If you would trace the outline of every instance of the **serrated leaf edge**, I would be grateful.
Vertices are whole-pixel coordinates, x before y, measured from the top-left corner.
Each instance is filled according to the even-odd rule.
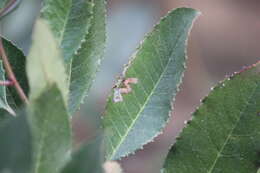
[[[151,31],[146,34],[144,38],[140,43],[135,52],[131,57],[128,63],[124,65],[124,68],[121,76],[124,77],[129,67],[131,67],[132,63],[135,59],[138,52],[142,47],[145,40],[147,40],[151,35],[153,31],[155,31],[162,21],[166,19],[170,13],[171,13],[176,10],[185,8],[186,9],[190,9],[192,8],[182,7],[180,8],[176,8],[172,10],[168,11],[168,12],[165,16],[160,18],[159,22],[156,23]],[[168,114],[169,114],[169,117],[166,122],[164,126],[161,131],[157,133],[149,140],[141,144],[141,148],[138,149],[132,152],[129,152],[123,155],[118,159],[116,160],[120,160],[127,157],[131,155],[134,155],[137,151],[142,150],[145,145],[151,142],[154,142],[154,139],[158,136],[163,133],[164,127],[169,123],[172,112],[174,108],[173,104],[175,101],[175,97],[171,100],[173,100],[171,103],[171,109]],[[196,16],[193,20],[189,29],[186,40],[185,41],[186,48],[185,51],[185,60],[189,59],[188,58],[187,53],[187,49],[188,39],[191,32],[191,30],[196,20],[201,14],[201,12],[197,11],[196,10],[197,15]],[[178,93],[180,89],[179,86],[181,85],[183,77],[184,77],[184,73],[182,73],[182,75],[180,78],[180,80],[177,85],[177,92],[175,93]],[[106,101],[107,103],[109,99],[112,95],[112,93],[111,91],[108,97],[107,97]],[[186,69],[186,61],[184,61],[183,66],[184,69]],[[120,78],[116,83],[117,85],[120,81]],[[111,160],[111,156],[110,158],[106,158],[107,160]],[[105,114],[105,110],[103,114],[104,115]],[[102,116],[102,120],[104,117],[104,116]],[[102,126],[99,128],[103,128]],[[117,145],[120,146],[120,145],[121,144]]]
[[[239,75],[244,72],[249,70],[258,65],[260,65],[260,60],[256,62],[256,63],[242,68],[240,71],[232,73],[231,75],[220,81],[216,84],[215,85],[215,86],[211,88],[209,93],[201,100],[200,99],[200,103],[196,108],[191,114],[192,115],[194,115],[200,108],[208,98],[211,93],[212,92],[219,88],[221,88],[225,86],[225,82],[230,80],[238,75]],[[170,145],[168,149],[169,152],[173,146],[174,147],[175,146],[177,142],[182,140],[181,136],[184,130],[189,127],[189,126],[196,117],[197,119],[197,116],[193,116],[188,119],[189,120],[184,121],[184,125],[185,125],[179,132],[179,136],[178,134],[175,138],[175,142]],[[166,160],[168,155],[168,153],[164,159],[164,163]],[[164,167],[160,170],[163,172]]]
[[[100,70],[100,67],[103,60],[105,58],[103,54],[102,56],[99,57],[97,61],[98,61],[97,70],[96,68],[95,75],[94,74],[91,80],[92,85],[96,79],[97,74]],[[80,101],[80,104],[77,105],[77,110],[76,108],[75,112],[80,110],[81,104],[82,106],[85,102],[85,98],[89,97],[88,96],[88,93],[91,88],[91,86],[89,89],[84,91],[82,95],[82,97]],[[79,49],[77,50],[75,55],[77,55],[81,48],[82,44],[84,44],[86,42],[86,39],[84,39],[85,41],[83,42],[82,43]],[[107,18],[107,12],[106,8],[105,8],[104,15],[105,13],[105,19]],[[104,3],[105,7],[106,7],[107,7],[107,2],[108,1],[104,0]],[[104,49],[104,53],[107,48],[107,44],[105,44]],[[106,19],[105,21],[105,28],[107,24],[106,21]],[[107,33],[105,32],[106,33],[105,37],[107,40]],[[89,32],[85,35],[88,36]],[[96,5],[94,2],[94,6]],[[89,30],[91,27],[90,25]],[[93,21],[93,16],[92,19]]]
[[[79,45],[75,51],[72,56],[74,56],[78,54],[79,49],[81,49],[82,43],[83,45],[86,41],[86,39],[85,39],[88,34],[89,34],[89,30],[91,26],[91,22],[90,22],[90,26],[88,26],[85,32],[84,36],[81,40]],[[60,46],[62,41],[62,37],[63,38],[66,26],[68,23],[68,19],[71,12],[72,0],[71,2],[70,9],[66,16],[66,17],[65,21],[66,20],[64,24],[63,31],[61,35],[61,39],[57,40],[58,45],[59,43],[59,47],[61,50]],[[94,2],[92,0],[88,2],[88,3],[92,5],[92,9],[95,5]],[[90,13],[91,15],[90,21],[92,21],[93,19],[93,9]],[[41,8],[40,13],[40,14],[45,12],[46,8]],[[48,24],[50,27],[50,24],[49,20],[45,20]],[[72,60],[72,58],[69,63],[71,64]]]

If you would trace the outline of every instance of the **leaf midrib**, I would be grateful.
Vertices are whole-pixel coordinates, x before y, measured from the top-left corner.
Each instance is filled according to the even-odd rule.
[[[46,137],[45,128],[45,130],[42,131],[42,133],[41,137],[39,141],[40,141],[39,145],[39,149],[38,147],[39,151],[38,156],[36,160],[35,172],[37,173],[40,167],[42,158],[42,154],[43,144],[45,142],[43,142]],[[43,127],[44,127],[47,121],[47,118],[45,118],[43,122]]]
[[[212,173],[213,172],[216,165],[219,159],[220,158],[223,151],[229,140],[232,136],[233,133],[237,126],[244,114],[246,109],[248,108],[250,102],[260,85],[259,86],[257,82],[257,85],[248,99],[249,100],[245,105],[245,106],[242,111],[241,109],[240,115],[238,119],[231,130],[230,131],[230,132],[227,137],[227,138],[224,143],[223,145],[217,154],[216,158],[213,163],[213,164],[209,170],[208,173]]]
[[[65,21],[63,27],[63,31],[62,29],[61,34],[59,42],[59,46],[61,46],[64,36],[66,30],[66,26],[67,26],[70,14],[71,13],[73,0],[70,0],[70,7],[66,16]]]
[[[170,57],[165,67],[165,68],[161,74],[159,78],[153,88],[146,100],[142,107],[137,114],[138,115],[140,115],[143,110],[144,110],[147,103],[150,99],[150,98],[153,94],[155,90],[159,84],[161,80],[164,75],[164,74],[167,70],[169,65],[172,60],[171,58],[173,55],[176,48],[179,44],[179,40],[180,40],[182,34],[180,33],[184,30],[182,30],[178,33],[177,38],[177,40],[174,47],[170,53]],[[121,139],[118,145],[116,146],[109,159],[111,160],[116,152],[123,142],[129,133],[133,126],[140,116],[136,116],[135,120],[134,118],[133,120],[126,132]],[[183,28],[186,28],[186,25],[189,23],[187,22],[186,21]]]

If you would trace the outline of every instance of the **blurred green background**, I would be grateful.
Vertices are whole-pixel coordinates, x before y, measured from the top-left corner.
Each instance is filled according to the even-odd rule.
[[[219,0],[215,1],[203,0],[108,0],[108,13],[107,30],[108,42],[106,51],[106,55],[96,81],[92,88],[89,96],[73,120],[76,143],[92,137],[95,132],[98,120],[104,110],[105,100],[116,79],[123,69],[123,64],[127,63],[128,59],[135,50],[139,43],[147,32],[151,31],[155,23],[171,9],[183,6],[190,7],[200,10],[202,14],[195,24],[189,39],[188,50],[188,54],[189,58],[185,75],[181,89],[176,100],[173,115],[163,134],[156,138],[154,142],[145,146],[143,150],[137,151],[136,154],[121,160],[125,173],[158,173],[168,149],[184,125],[184,121],[190,119],[190,115],[200,103],[200,99],[202,99],[218,81],[223,80],[226,75],[230,75],[233,71],[238,71],[244,66],[252,64],[260,59],[260,0]],[[13,13],[7,16],[0,24],[1,32],[13,41],[27,53],[30,45],[30,36],[34,21],[40,9],[41,0],[22,0],[22,2],[17,10]]]

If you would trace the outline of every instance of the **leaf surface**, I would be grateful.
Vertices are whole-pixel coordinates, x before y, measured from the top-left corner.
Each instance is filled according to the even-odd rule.
[[[127,94],[123,94],[123,101],[115,103],[112,96],[109,97],[106,108],[106,112],[103,121],[103,125],[105,129],[105,142],[107,145],[107,160],[114,160],[128,155],[149,142],[160,133],[168,120],[172,109],[172,101],[176,94],[182,78],[185,67],[185,63],[186,57],[185,53],[187,37],[194,19],[199,13],[193,9],[185,8],[180,8],[171,12],[164,18],[161,21],[147,37],[143,42],[125,70],[123,74],[124,79],[134,78],[139,82],[136,84],[131,84],[132,90]],[[121,82],[118,86],[125,87]]]
[[[65,62],[69,67],[75,52],[77,52],[85,38],[87,34],[89,29],[92,16],[93,5],[92,0],[44,0],[41,15],[45,20],[47,20],[54,34],[59,46],[62,50]]]
[[[188,173],[192,172],[209,173],[256,173],[260,165],[260,113],[260,62],[251,68],[237,74],[219,84],[203,101],[202,104],[193,115],[193,118],[184,129],[180,136],[168,155],[164,168],[164,173]]]
[[[100,65],[101,59],[103,58],[104,54],[106,35],[105,30],[105,15],[106,17],[105,0],[94,0],[93,17],[89,31],[85,38],[86,40],[81,46],[76,55],[74,55],[73,59],[71,72],[70,89],[69,108],[69,112],[72,114],[78,109],[85,96],[87,95],[90,88],[92,84],[97,71]]]
[[[79,150],[72,154],[72,158],[70,162],[66,165],[62,172],[63,173],[89,173],[102,173],[103,171],[101,161],[101,147],[102,139],[101,137],[97,137],[97,138],[83,145]]]
[[[58,87],[54,84],[46,87],[38,97],[30,100],[31,103],[29,107],[30,113],[29,118],[33,133],[34,141],[34,160],[33,173],[47,173],[51,172],[54,173],[58,173],[65,163],[69,156],[69,152],[71,145],[71,130],[69,122],[69,117],[66,111],[66,107],[61,93]]]
[[[6,122],[0,126],[0,134],[1,138],[0,143],[0,172],[3,173],[9,172],[16,173],[26,173],[30,172],[32,159],[32,142],[30,129],[26,119],[25,112],[19,113],[19,116],[16,118],[11,118]]]

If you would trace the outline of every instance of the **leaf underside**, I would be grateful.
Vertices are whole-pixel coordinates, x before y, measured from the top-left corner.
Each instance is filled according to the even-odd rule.
[[[58,47],[57,43],[45,20],[41,19],[38,19],[35,25],[33,36],[33,40],[31,48],[29,54],[27,58],[27,75],[29,79],[30,88],[31,90],[30,94],[30,98],[37,98],[39,94],[41,94],[42,90],[45,90],[46,86],[55,83],[60,89],[64,99],[64,103],[67,103],[68,88],[66,79],[67,79],[61,53]]]
[[[131,78],[137,78],[138,84],[131,84],[132,91],[127,94],[123,94],[123,101],[115,103],[112,96],[109,97],[106,108],[106,112],[103,121],[103,125],[105,129],[105,140],[107,152],[106,156],[108,160],[114,160],[129,155],[149,142],[160,133],[168,120],[172,109],[171,105],[172,101],[176,94],[185,68],[185,63],[186,57],[185,53],[187,37],[194,19],[199,13],[193,9],[185,8],[180,8],[171,12],[164,18],[161,21],[147,37],[139,48],[136,54],[130,62],[123,75],[124,79]]]
[[[189,122],[187,127],[183,131],[168,155],[164,168],[164,173],[188,173],[192,172],[209,173],[256,173],[260,165],[260,79],[260,62],[249,69],[237,74],[221,83],[203,100],[202,104],[193,115],[193,119]]]

